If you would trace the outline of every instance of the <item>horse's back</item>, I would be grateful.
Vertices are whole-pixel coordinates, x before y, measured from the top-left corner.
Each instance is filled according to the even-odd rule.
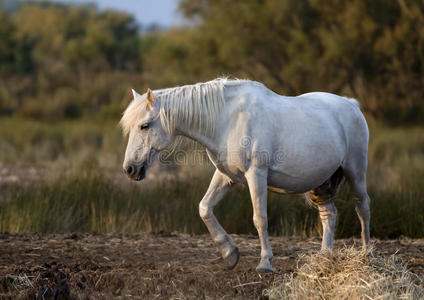
[[[325,104],[329,113],[329,117],[333,120],[337,121],[343,128],[344,134],[348,140],[349,147],[358,147],[367,149],[369,137],[368,125],[362,112],[361,112],[359,103],[356,99],[344,97],[329,93],[321,92],[313,92],[298,96],[299,99],[307,99],[311,102],[315,102],[319,105]]]
[[[362,114],[360,111],[360,107],[359,103],[356,99],[352,98],[345,97],[330,93],[324,92],[311,92],[307,93],[294,97],[300,100],[309,100],[319,105],[324,105],[328,106],[331,110],[331,108],[338,110],[342,107],[344,111],[355,114],[359,113]],[[339,112],[341,111],[336,111]]]
[[[280,182],[291,183],[287,187],[298,191],[303,188],[321,184],[321,182],[331,176],[344,163],[352,149],[366,154],[368,141],[368,128],[356,100],[347,98],[332,94],[319,92],[314,92],[295,97],[283,97],[273,101],[278,101],[278,109],[275,104],[274,114],[279,117],[280,130],[275,132],[272,139],[279,144],[274,146],[284,152],[284,160],[276,162],[272,169],[278,172],[270,176],[271,181],[277,183],[283,177],[281,172],[292,178],[285,178]],[[304,178],[300,183],[299,178]]]
[[[257,130],[260,137],[265,132],[278,132],[278,135],[273,134],[274,142],[278,144],[286,143],[288,135],[294,143],[312,144],[323,142],[334,144],[348,143],[360,136],[367,137],[364,141],[368,142],[368,126],[356,100],[324,92],[313,92],[292,97],[278,95],[262,85],[251,85],[240,93],[237,98],[242,99],[232,110],[235,114],[232,119],[239,120],[239,112],[243,113],[245,124],[250,124],[253,131]],[[264,141],[269,138],[263,137]]]
[[[364,135],[368,138],[368,127],[364,117],[360,109],[360,105],[356,99],[344,97],[334,94],[323,92],[312,92],[293,97],[289,97],[289,99],[282,101],[283,107],[285,102],[290,102],[290,106],[294,106],[305,115],[313,122],[319,122],[319,126],[323,126],[329,129],[342,130],[341,134],[347,139],[354,138],[350,136],[358,134]],[[305,122],[305,120],[300,119],[301,122]],[[294,118],[296,118],[297,114],[294,114]],[[282,111],[286,108],[282,107]],[[321,127],[320,129],[325,129]]]

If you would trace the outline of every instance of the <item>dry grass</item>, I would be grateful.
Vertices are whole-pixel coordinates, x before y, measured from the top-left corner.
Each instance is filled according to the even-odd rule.
[[[395,255],[387,257],[379,256],[375,253],[370,251],[366,252],[358,250],[352,247],[346,248],[336,251],[326,251],[308,255],[303,255],[299,259],[296,271],[291,274],[275,280],[273,286],[263,292],[271,299],[394,299],[424,299],[423,278],[409,271],[406,265]]]

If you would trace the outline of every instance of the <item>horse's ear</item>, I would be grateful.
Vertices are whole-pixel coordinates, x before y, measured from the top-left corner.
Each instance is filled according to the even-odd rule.
[[[139,98],[140,97],[142,96],[140,95],[133,89],[132,90],[134,100],[135,99]]]
[[[147,93],[146,97],[147,103],[150,108],[153,108],[154,106],[154,100],[155,102],[153,94],[150,88],[147,89]]]

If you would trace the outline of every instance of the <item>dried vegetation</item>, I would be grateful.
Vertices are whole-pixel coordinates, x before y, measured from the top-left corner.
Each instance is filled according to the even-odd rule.
[[[271,299],[424,299],[423,277],[409,271],[406,265],[395,254],[388,256],[382,256],[372,251],[361,251],[353,247],[345,247],[340,250],[320,252],[313,254],[300,256],[295,272],[285,275],[274,282],[273,287],[263,292]]]

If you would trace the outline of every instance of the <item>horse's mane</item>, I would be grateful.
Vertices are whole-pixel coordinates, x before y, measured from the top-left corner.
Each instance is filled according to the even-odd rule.
[[[218,78],[211,81],[152,91],[156,102],[158,99],[159,107],[159,115],[162,125],[170,133],[175,129],[177,125],[197,130],[208,136],[214,136],[216,121],[225,103],[224,96],[224,87],[228,85],[235,85],[253,81],[236,79],[232,80],[225,78]],[[145,110],[146,106],[145,95],[144,95],[133,100],[125,111],[121,120],[120,124],[125,134],[129,133],[131,129],[140,119]]]

